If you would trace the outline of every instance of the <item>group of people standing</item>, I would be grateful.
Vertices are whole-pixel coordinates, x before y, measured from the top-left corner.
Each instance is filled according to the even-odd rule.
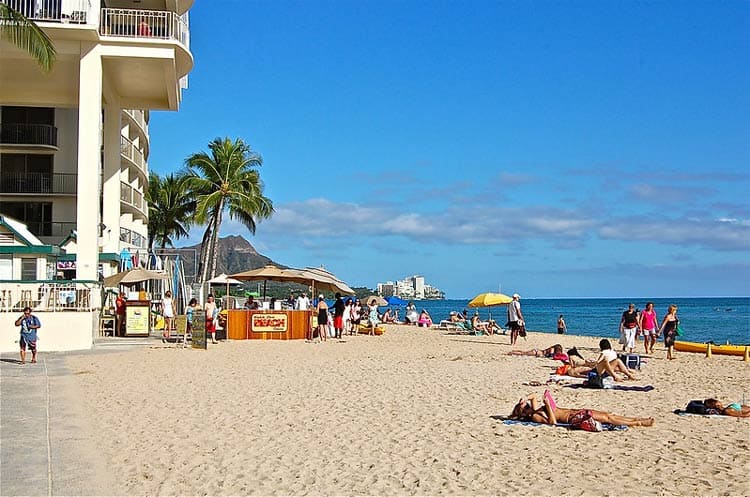
[[[623,351],[634,352],[637,337],[642,335],[646,355],[653,352],[658,338],[664,334],[664,343],[667,349],[667,359],[671,360],[675,358],[674,347],[678,334],[679,319],[677,315],[677,306],[673,304],[668,307],[667,314],[662,318],[660,325],[653,302],[648,302],[645,309],[641,312],[632,302],[623,313],[619,324],[620,342]]]
[[[371,329],[371,334],[375,334],[375,328],[380,322],[377,304],[363,306],[360,300],[355,298],[343,299],[340,293],[336,293],[333,307],[329,308],[323,295],[319,295],[315,309],[317,310],[318,336],[320,341],[326,341],[328,337],[341,339],[344,334],[352,335],[357,333],[359,325],[366,319]],[[307,338],[308,342],[313,340],[313,330],[309,329]]]

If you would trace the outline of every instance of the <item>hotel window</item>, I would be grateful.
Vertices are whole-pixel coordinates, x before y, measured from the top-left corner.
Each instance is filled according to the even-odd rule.
[[[34,258],[21,258],[21,280],[37,280],[37,260]]]
[[[31,233],[37,236],[52,236],[52,203],[46,202],[0,202],[0,213],[15,219],[25,224]]]

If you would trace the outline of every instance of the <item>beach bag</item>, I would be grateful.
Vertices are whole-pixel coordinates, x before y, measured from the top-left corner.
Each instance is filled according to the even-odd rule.
[[[641,370],[641,356],[638,354],[620,354],[619,358],[628,369],[634,369]]]
[[[685,411],[689,413],[696,414],[706,414],[707,409],[704,404],[703,400],[691,400],[687,405]]]
[[[675,330],[676,335],[679,336],[683,336],[684,334],[684,332],[679,323],[679,321],[676,325]]]
[[[592,432],[600,432],[604,430],[601,423],[593,418],[593,415],[590,410],[584,409],[572,415],[569,419],[570,428],[580,430]]]
[[[604,388],[603,379],[594,369],[588,373],[588,378],[586,384],[589,388],[595,388],[602,389]]]

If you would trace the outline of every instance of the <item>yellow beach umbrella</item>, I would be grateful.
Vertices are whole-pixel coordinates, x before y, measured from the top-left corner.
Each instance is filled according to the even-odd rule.
[[[483,293],[475,297],[468,303],[468,307],[476,308],[477,307],[488,307],[500,305],[506,305],[513,301],[511,297],[501,293],[493,293],[489,292],[487,293]]]

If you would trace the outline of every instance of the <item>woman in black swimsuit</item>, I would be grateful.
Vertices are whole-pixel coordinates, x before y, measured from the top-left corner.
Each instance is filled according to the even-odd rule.
[[[324,299],[323,295],[320,295],[318,299],[318,303],[316,307],[318,314],[318,329],[319,339],[323,341],[327,341],[328,327],[328,307]]]
[[[667,359],[671,360],[675,359],[674,354],[674,347],[677,336],[676,328],[679,323],[679,319],[677,317],[677,306],[673,304],[669,306],[668,311],[664,318],[658,332],[664,334],[664,343],[667,348]]]

